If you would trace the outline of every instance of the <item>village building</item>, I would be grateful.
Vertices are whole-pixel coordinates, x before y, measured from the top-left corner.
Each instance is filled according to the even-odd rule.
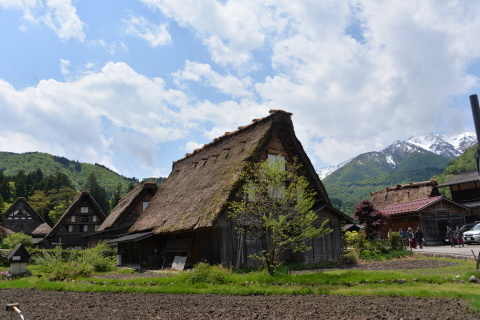
[[[158,188],[157,184],[152,182],[146,182],[139,185],[119,200],[117,205],[98,228],[97,232],[85,236],[87,240],[87,247],[92,248],[102,241],[106,241],[118,238],[121,236],[126,235],[129,229],[147,207],[151,199],[156,192]]]
[[[465,206],[471,209],[473,216],[466,222],[472,222],[480,220],[480,179],[477,171],[470,171],[465,173],[457,174],[451,179],[437,186],[441,188],[449,187],[450,188],[452,200]]]
[[[51,231],[51,227],[45,221],[31,206],[24,197],[20,197],[3,213],[5,220],[5,227],[14,232],[22,232],[32,237],[35,243],[40,241]]]
[[[52,247],[57,245],[61,245],[66,248],[86,248],[85,238],[82,237],[90,232],[97,231],[99,227],[106,218],[100,207],[90,194],[88,191],[82,191],[76,196],[51,230],[40,243],[44,247]]]
[[[439,193],[436,180],[400,185],[389,187],[383,190],[371,193],[371,201],[375,208],[388,216],[387,225],[383,226],[381,230],[382,237],[386,238],[389,228],[396,232],[401,228],[405,233],[409,226],[415,231],[418,226],[423,231],[426,242],[430,244],[441,244],[443,235],[445,235],[447,226],[461,226],[466,223],[466,218],[471,216],[472,212],[468,207],[446,198]]]
[[[343,256],[341,224],[345,221],[351,223],[352,219],[333,208],[325,189],[294,131],[290,113],[279,110],[270,110],[271,115],[261,119],[255,119],[252,124],[240,128],[236,131],[227,133],[173,163],[172,171],[153,197],[148,206],[126,235],[110,242],[118,244],[118,253],[122,258],[124,264],[167,267],[171,265],[175,256],[184,257],[188,266],[201,261],[228,266],[241,266],[254,265],[258,262],[248,258],[249,254],[259,252],[259,243],[254,239],[237,234],[234,223],[228,214],[228,203],[239,196],[241,173],[246,164],[276,158],[284,159],[288,164],[295,160],[303,166],[301,174],[305,176],[316,193],[316,202],[313,209],[318,216],[318,222],[328,219],[328,226],[334,231],[321,238],[311,240],[312,249],[303,253],[286,253],[284,259],[307,263],[337,259]]]

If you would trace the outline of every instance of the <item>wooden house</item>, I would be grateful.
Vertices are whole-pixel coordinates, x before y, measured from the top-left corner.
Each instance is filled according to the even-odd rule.
[[[381,228],[382,237],[386,238],[389,228],[396,232],[401,227],[405,233],[409,226],[415,230],[419,226],[424,233],[426,242],[431,244],[440,243],[446,230],[446,226],[460,226],[465,224],[466,218],[472,214],[470,209],[460,204],[441,196],[438,190],[436,180],[394,186],[383,190],[371,193],[371,201],[376,209],[388,215],[388,224]]]
[[[67,248],[86,248],[85,239],[82,237],[90,232],[97,231],[99,227],[105,219],[105,215],[97,203],[92,197],[88,191],[82,191],[73,199],[69,206],[51,230],[40,243],[45,247],[50,247],[58,245],[61,245]]]
[[[87,247],[91,248],[97,245],[98,242],[111,240],[127,234],[130,227],[131,227],[148,205],[151,199],[156,192],[158,188],[157,184],[152,182],[146,182],[136,187],[121,199],[116,206],[99,227],[97,231],[87,236]]]
[[[255,119],[252,124],[243,127],[239,127],[237,131],[229,132],[181,159],[173,163],[172,171],[153,197],[149,205],[140,217],[130,229],[128,235],[111,241],[118,244],[118,253],[122,256],[124,264],[157,265],[159,255],[165,258],[164,266],[170,265],[175,255],[187,257],[187,266],[201,261],[228,266],[239,266],[252,265],[256,263],[247,256],[259,250],[259,245],[255,239],[243,238],[237,234],[234,224],[227,211],[229,201],[237,198],[240,188],[240,175],[245,165],[250,162],[257,162],[271,158],[283,158],[290,164],[295,157],[302,166],[302,174],[308,178],[311,186],[316,192],[317,201],[314,208],[319,220],[328,219],[333,232],[319,239],[311,240],[312,250],[301,254],[287,256],[286,260],[293,260],[306,263],[337,259],[343,255],[341,221],[353,222],[350,218],[332,207],[326,191],[294,131],[291,114],[280,110],[270,110],[271,115],[261,119]]]
[[[5,220],[5,224],[6,228],[14,232],[22,232],[34,238],[34,242],[37,243],[47,235],[51,230],[51,228],[45,221],[30,205],[24,197],[20,197],[3,213]]]
[[[383,227],[382,235],[385,235],[390,227],[394,232],[402,228],[404,232],[410,227],[415,230],[419,227],[423,231],[425,240],[429,244],[441,244],[442,238],[445,235],[447,226],[453,227],[458,226],[460,227],[465,224],[466,217],[471,215],[471,210],[464,206],[442,196],[437,196],[405,202],[400,202],[392,204],[380,210],[388,216],[388,225]]]
[[[451,192],[452,200],[465,206],[471,209],[474,216],[467,220],[467,222],[473,222],[476,220],[480,220],[480,179],[477,171],[471,171],[455,175],[455,176],[451,179],[439,185],[438,187],[441,188],[449,187]]]

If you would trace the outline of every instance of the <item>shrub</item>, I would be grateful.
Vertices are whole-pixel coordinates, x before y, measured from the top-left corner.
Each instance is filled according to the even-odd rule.
[[[189,281],[193,284],[198,283],[222,284],[226,283],[226,276],[228,273],[228,271],[220,266],[213,266],[207,263],[198,263],[191,272],[188,276]]]
[[[92,266],[95,272],[106,272],[110,271],[115,270],[116,260],[116,252],[109,245],[102,241],[100,244],[93,248],[81,252],[79,261]]]
[[[27,235],[22,232],[17,232],[19,233],[13,233],[9,234],[6,238],[4,238],[2,243],[1,246],[3,249],[13,249],[16,245],[21,244],[23,244],[27,249],[32,247],[34,243],[32,237]]]
[[[8,267],[9,265],[8,256],[11,250],[7,249],[1,249],[0,252],[0,266],[4,267]]]
[[[400,234],[396,232],[392,232],[390,235],[390,244],[392,249],[395,250],[402,250],[404,249],[404,245],[403,240]]]
[[[90,277],[94,271],[92,266],[87,264],[70,261],[69,262],[56,264],[50,269],[50,273],[47,280],[54,281],[59,281],[70,280],[74,279],[78,277]]]

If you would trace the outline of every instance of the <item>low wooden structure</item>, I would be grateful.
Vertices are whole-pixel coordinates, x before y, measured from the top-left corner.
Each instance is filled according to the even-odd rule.
[[[82,191],[73,199],[69,206],[52,229],[39,244],[43,247],[49,248],[58,245],[68,248],[86,248],[85,238],[82,237],[92,231],[97,231],[99,227],[105,219],[105,215],[97,203],[93,198],[88,191]]]
[[[30,256],[29,252],[28,251],[23,244],[19,244],[15,246],[15,248],[9,253],[8,258],[7,256],[10,266],[10,274],[12,275],[16,275],[24,273],[27,271],[27,263],[29,262]]]
[[[341,221],[353,222],[351,218],[333,208],[324,187],[300,142],[295,135],[290,113],[279,110],[271,110],[271,115],[261,119],[255,119],[252,124],[240,128],[236,131],[227,133],[174,163],[171,173],[153,197],[149,205],[140,217],[130,229],[129,234],[112,241],[118,244],[118,252],[125,264],[133,264],[148,265],[157,263],[160,258],[164,258],[164,266],[170,266],[175,256],[187,256],[187,266],[202,261],[225,266],[241,266],[254,265],[259,262],[248,259],[249,254],[259,252],[259,245],[256,240],[237,233],[234,223],[228,214],[228,202],[237,197],[241,186],[240,175],[246,164],[272,158],[280,157],[291,164],[295,157],[302,166],[301,174],[307,177],[316,194],[316,203],[314,208],[319,220],[329,219],[329,226],[334,231],[322,238],[312,240],[312,250],[299,254],[286,253],[284,259],[308,263],[337,259],[343,256]]]
[[[471,209],[474,216],[466,222],[473,222],[480,219],[480,179],[478,175],[477,171],[470,171],[455,175],[452,179],[451,179],[443,183],[438,186],[440,188],[444,188],[449,187],[452,195],[452,200],[461,204]]]

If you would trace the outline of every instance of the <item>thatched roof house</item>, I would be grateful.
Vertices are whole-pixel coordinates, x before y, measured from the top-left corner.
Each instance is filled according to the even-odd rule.
[[[291,163],[295,157],[302,166],[303,172],[316,192],[317,196],[316,210],[321,219],[329,219],[335,232],[317,241],[317,251],[302,260],[315,261],[342,256],[340,220],[352,221],[350,218],[332,207],[326,191],[300,142],[296,137],[291,119],[291,113],[279,110],[270,110],[271,115],[261,119],[255,119],[250,125],[239,127],[237,131],[229,132],[174,163],[171,173],[152,199],[148,207],[129,231],[129,237],[117,241],[140,242],[135,234],[145,242],[149,234],[157,238],[148,240],[152,242],[150,253],[144,252],[143,257],[157,251],[164,251],[189,256],[190,261],[206,257],[209,262],[228,265],[245,259],[246,252],[242,250],[234,227],[226,212],[228,202],[236,197],[240,187],[240,175],[247,163],[261,161],[271,157],[283,157],[286,161]],[[128,248],[119,248],[119,252],[128,256]],[[141,246],[138,242],[131,245]]]
[[[150,182],[145,182],[136,187],[126,195],[120,199],[117,205],[98,228],[97,232],[94,233],[87,236],[88,240],[88,247],[93,247],[100,241],[113,239],[118,237],[127,233],[128,229],[132,226],[141,214],[147,207],[151,199],[157,191],[158,187],[156,183]]]
[[[3,214],[5,218],[5,226],[14,232],[22,232],[35,238],[42,238],[52,229],[45,221],[30,205],[25,197],[19,197]]]
[[[480,215],[480,179],[477,171],[470,171],[455,175],[453,178],[443,183],[438,186],[440,188],[449,187],[452,195],[452,199],[457,202],[471,209],[472,209],[474,215]]]
[[[377,210],[381,210],[386,207],[393,204],[428,198],[430,197],[439,196],[440,194],[437,188],[437,181],[434,180],[429,181],[405,184],[399,184],[395,186],[389,187],[379,191],[374,192],[370,192],[370,203],[371,201]]]
[[[60,244],[67,247],[85,248],[83,236],[90,232],[96,231],[100,225],[105,219],[105,215],[97,203],[92,197],[88,191],[82,191],[76,195],[76,196],[51,230],[40,243],[46,247]]]

